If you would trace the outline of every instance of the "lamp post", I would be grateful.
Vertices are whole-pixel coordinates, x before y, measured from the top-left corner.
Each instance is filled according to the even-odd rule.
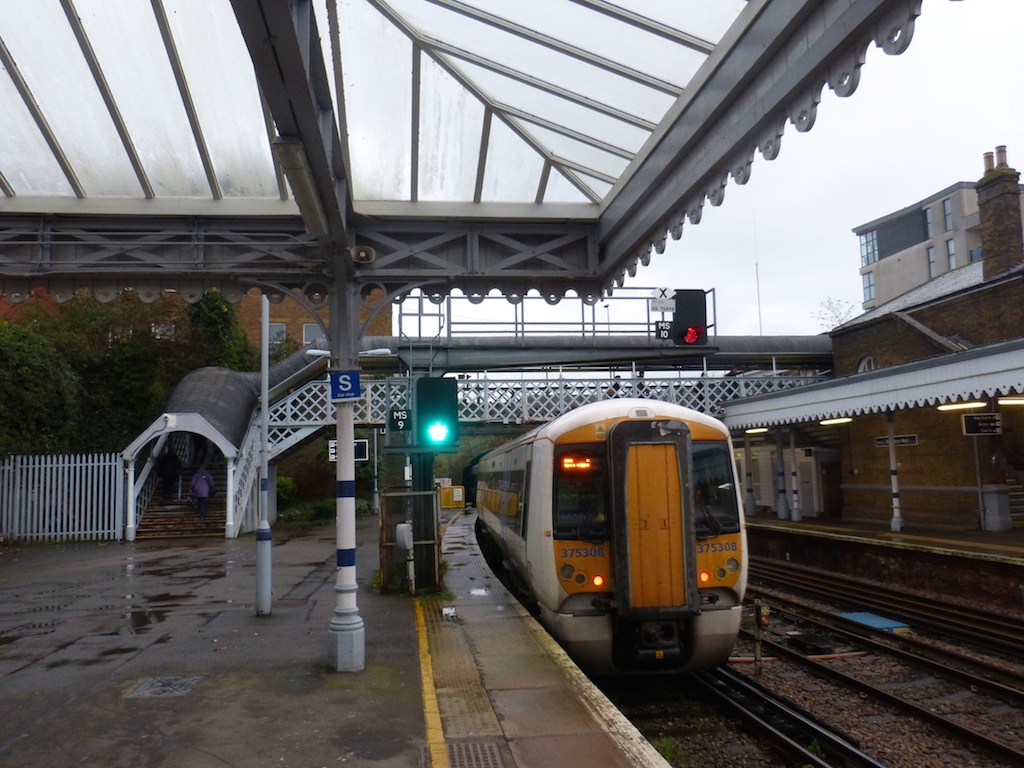
[[[256,570],[257,582],[257,616],[271,615],[272,590],[272,538],[268,510],[269,444],[269,406],[268,402],[269,380],[269,299],[264,293],[262,297],[261,348],[261,457],[259,483],[259,522],[257,532]]]

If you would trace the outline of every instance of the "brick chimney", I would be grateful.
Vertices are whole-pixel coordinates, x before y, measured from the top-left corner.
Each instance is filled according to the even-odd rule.
[[[985,281],[997,277],[1024,262],[1024,232],[1022,226],[1019,179],[1021,174],[1007,165],[1006,146],[998,146],[993,160],[993,153],[984,153],[985,174],[976,184],[980,217],[982,245],[984,258],[983,267]]]

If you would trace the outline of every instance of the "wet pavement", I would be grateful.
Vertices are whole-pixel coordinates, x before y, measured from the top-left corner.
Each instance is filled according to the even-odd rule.
[[[368,585],[378,567],[376,518],[358,519],[358,603],[366,628],[365,670],[357,673],[335,673],[328,659],[328,627],[334,605],[334,525],[300,537],[275,536],[273,551],[273,603],[271,616],[256,617],[255,537],[0,547],[0,762],[5,768],[49,766],[249,766],[418,766],[424,757],[425,735],[414,601],[400,594],[377,595]]]

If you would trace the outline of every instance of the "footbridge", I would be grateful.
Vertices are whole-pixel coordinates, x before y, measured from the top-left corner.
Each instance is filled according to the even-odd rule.
[[[466,425],[523,425],[542,423],[583,404],[613,397],[648,397],[715,414],[727,400],[780,391],[825,380],[832,356],[828,337],[718,337],[697,356],[660,339],[638,336],[571,337],[516,337],[495,338],[435,338],[369,337],[363,340],[361,397],[354,406],[354,423],[387,428],[390,409],[412,409],[414,380],[422,375],[457,375],[460,422]],[[170,445],[185,459],[192,459],[194,435],[208,442],[224,462],[227,491],[225,534],[230,537],[256,527],[259,470],[263,437],[259,402],[260,374],[201,368],[185,378],[169,399],[167,409],[123,452],[130,489],[127,514],[130,539],[158,485],[154,469],[156,458]],[[267,456],[272,482],[277,461],[324,429],[336,426],[336,405],[330,400],[326,340],[319,340],[268,368]]]

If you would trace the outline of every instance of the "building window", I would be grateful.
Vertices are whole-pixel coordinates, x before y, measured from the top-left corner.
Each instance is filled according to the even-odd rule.
[[[954,240],[951,239],[946,241],[946,247],[948,266],[949,270],[955,269],[956,265],[956,261],[955,244]]]
[[[874,277],[874,272],[868,272],[862,275],[864,303],[873,300],[875,296]]]
[[[983,256],[983,247],[978,247],[970,250],[970,262],[973,263],[982,260]]]
[[[154,339],[172,339],[175,337],[176,325],[172,322],[159,322],[151,324],[151,329]]]
[[[861,266],[866,266],[878,261],[877,231],[871,231],[864,234],[860,235]]]
[[[869,354],[861,358],[857,366],[857,372],[860,373],[876,370],[878,366],[874,356]]]
[[[286,324],[282,322],[270,322],[268,330],[268,346],[271,354],[279,353],[283,350],[286,339]]]
[[[932,212],[930,208],[925,208],[924,213],[925,239],[931,239],[933,236],[933,227]]]
[[[946,198],[943,202],[944,231],[948,232],[953,229],[953,217],[951,199]]]
[[[937,276],[937,267],[935,259],[934,248],[930,246],[926,248],[929,280]]]
[[[324,337],[324,333],[319,324],[315,323],[305,323],[303,326],[303,344],[306,345],[310,344]]]

